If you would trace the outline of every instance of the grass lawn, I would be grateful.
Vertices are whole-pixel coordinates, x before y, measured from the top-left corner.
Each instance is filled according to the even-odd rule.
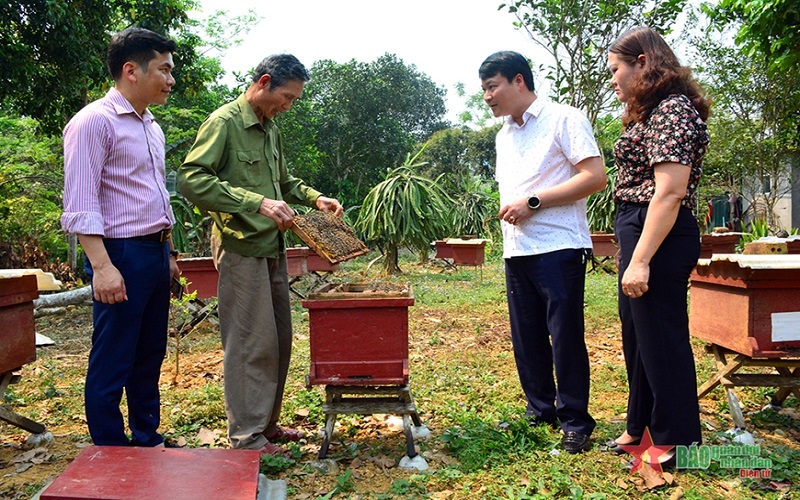
[[[751,432],[760,446],[760,457],[771,460],[770,479],[739,479],[739,469],[723,468],[716,460],[706,469],[675,471],[666,485],[648,489],[642,476],[631,473],[619,457],[600,450],[603,442],[624,430],[627,387],[616,309],[616,276],[590,271],[586,288],[586,335],[592,369],[592,397],[589,408],[598,423],[591,451],[576,456],[558,452],[560,431],[542,427],[530,428],[521,418],[525,408],[510,345],[503,269],[499,256],[491,254],[482,269],[467,268],[443,272],[441,267],[402,260],[403,276],[388,278],[377,276],[375,268],[365,277],[366,256],[344,264],[335,281],[394,281],[411,283],[416,301],[409,309],[410,388],[423,423],[431,430],[431,438],[415,442],[430,468],[425,471],[403,470],[396,465],[405,454],[405,439],[386,415],[340,415],[327,460],[317,460],[324,420],[321,408],[325,389],[304,385],[309,366],[308,320],[306,311],[293,296],[295,340],[293,360],[284,405],[282,424],[302,428],[309,434],[307,441],[293,447],[294,459],[264,458],[261,469],[271,478],[286,480],[290,498],[431,498],[435,499],[642,498],[792,498],[800,481],[800,418],[797,399],[789,397],[782,412],[760,411],[774,390],[759,388],[737,390]],[[82,390],[91,333],[91,308],[73,307],[66,315],[37,318],[37,331],[53,338],[57,345],[38,350],[39,360],[24,367],[21,382],[9,387],[5,402],[18,412],[45,424],[56,437],[54,444],[35,461],[20,459],[25,432],[0,423],[0,498],[28,498],[59,472],[90,442],[83,415]],[[162,429],[169,438],[192,447],[227,447],[226,426],[222,385],[222,353],[216,325],[205,322],[178,342],[172,337],[162,376]],[[723,390],[718,388],[701,401],[705,444],[729,444],[724,433],[733,427]],[[693,341],[700,385],[716,369],[700,340]]]

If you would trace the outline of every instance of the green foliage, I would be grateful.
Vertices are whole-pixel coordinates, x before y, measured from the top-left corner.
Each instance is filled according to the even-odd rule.
[[[174,401],[169,418],[170,424],[183,433],[195,432],[204,426],[211,428],[225,425],[226,417],[222,384],[212,384],[187,391],[181,395],[180,401]]]
[[[413,474],[407,479],[400,479],[393,481],[390,490],[393,495],[399,495],[403,498],[410,498],[427,493],[426,484],[430,477],[429,475],[417,474]]]
[[[275,476],[285,471],[293,466],[296,462],[295,458],[288,458],[282,455],[269,455],[265,454],[261,456],[260,463],[259,472],[267,476]],[[297,453],[299,454],[296,444],[290,448],[291,449],[293,456]]]
[[[477,177],[464,180],[461,184],[461,188],[456,190],[455,201],[452,226],[454,230],[453,236],[468,235],[474,235],[481,238],[500,239],[500,224],[498,216],[499,208],[499,193],[490,182]]]
[[[459,115],[459,122],[465,126],[474,126],[480,128],[484,128],[486,123],[491,123],[495,118],[483,99],[483,91],[479,89],[474,93],[468,95],[464,84],[460,82],[456,84],[456,95],[460,97],[466,97],[466,105],[467,109]]]
[[[736,37],[736,43],[743,47],[748,56],[757,56],[760,61],[767,64],[772,73],[789,72],[796,72],[800,62],[800,4],[795,0],[721,0],[715,5],[705,4],[704,8],[719,25],[726,25],[732,22],[740,23]]]
[[[618,117],[610,115],[605,115],[598,118],[593,127],[596,139],[606,166],[607,185],[605,189],[590,196],[587,202],[587,214],[589,226],[592,232],[607,233],[614,233],[614,220],[616,213],[616,207],[613,198],[618,173],[613,150],[614,145],[622,133],[622,124]]]
[[[589,227],[592,232],[603,233],[613,233],[616,213],[616,206],[613,197],[617,179],[618,169],[616,165],[606,167],[607,186],[601,191],[590,195],[587,202],[587,216]]]
[[[0,240],[5,243],[5,251],[21,257],[25,253],[22,247],[30,237],[35,237],[38,245],[55,259],[66,257],[66,243],[60,228],[63,182],[61,139],[57,137],[41,134],[37,121],[30,118],[20,118],[0,116]]]
[[[551,440],[546,426],[531,427],[526,419],[519,416],[506,416],[507,423],[499,427],[497,421],[489,421],[470,411],[458,416],[458,425],[448,428],[442,434],[440,439],[459,461],[461,470],[468,473],[488,467],[491,463],[492,467],[512,461],[516,454],[542,448]]]
[[[165,34],[182,27],[187,20],[186,10],[194,6],[193,0],[86,0],[78,2],[63,0],[18,0],[0,5],[0,64],[4,69],[0,82],[0,103],[13,112],[38,119],[44,131],[54,133],[60,131],[72,115],[90,101],[90,92],[108,88],[108,77],[104,62],[109,33],[135,24]],[[184,71],[184,62],[194,58],[194,46],[180,43],[174,75],[177,81],[175,93],[204,84],[190,71]]]
[[[427,248],[429,243],[447,232],[447,216],[452,204],[450,198],[440,185],[438,180],[433,180],[414,174],[415,169],[420,165],[416,161],[420,153],[411,158],[410,152],[403,165],[388,172],[385,180],[374,187],[367,195],[361,208],[355,227],[364,235],[367,242],[375,243],[383,250],[386,257],[384,268],[388,274],[401,273],[397,263],[398,248],[408,246],[418,249]]]
[[[712,143],[704,162],[703,184],[708,197],[731,191],[746,199],[751,206],[759,205],[759,212],[752,215],[770,219],[771,225],[779,226],[772,221],[775,205],[797,185],[797,179],[792,170],[792,162],[796,160],[800,143],[800,118],[797,113],[800,103],[800,71],[769,73],[760,59],[717,39],[713,30],[692,40],[696,47],[697,71],[708,91],[714,105],[714,111],[708,122]],[[776,180],[770,190],[763,190],[763,184]]]
[[[540,71],[546,71],[547,79],[551,81],[551,96],[554,100],[582,109],[592,123],[609,107],[613,93],[609,83],[609,75],[607,67],[607,51],[612,42],[628,28],[638,25],[647,25],[660,32],[666,33],[687,4],[687,0],[667,0],[653,3],[640,0],[602,0],[589,2],[580,0],[511,0],[500,5],[499,9],[506,9],[515,15],[518,21],[515,25],[526,32],[532,40],[546,50],[552,59],[552,66],[539,65]]]
[[[365,63],[352,60],[343,64],[328,60],[316,61],[310,69],[312,80],[306,84],[303,97],[294,105],[298,108],[280,116],[276,120],[283,133],[286,153],[291,153],[291,172],[321,191],[336,197],[346,206],[359,204],[369,190],[384,178],[385,168],[401,162],[417,142],[425,140],[435,131],[446,126],[442,121],[445,112],[444,89],[436,86],[428,76],[391,54],[385,54],[372,63]]]
[[[336,478],[336,484],[332,490],[323,496],[318,497],[318,500],[329,500],[338,494],[353,491],[355,488],[355,483],[352,477],[352,470],[348,470],[347,470]]]
[[[435,132],[425,144],[425,149],[419,159],[427,164],[421,171],[431,178],[443,175],[446,182],[455,190],[459,189],[463,180],[474,176],[489,180],[494,178],[495,172],[495,136],[500,128],[499,124],[495,126],[483,128],[477,131],[466,128],[449,128]]]

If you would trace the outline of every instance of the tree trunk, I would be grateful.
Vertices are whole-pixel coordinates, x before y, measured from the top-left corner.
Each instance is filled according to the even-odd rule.
[[[91,286],[85,286],[85,287],[55,294],[43,295],[33,301],[34,308],[47,308],[62,307],[70,305],[76,305],[91,300],[92,297]]]
[[[384,270],[387,275],[403,274],[401,270],[398,265],[398,249],[396,245],[388,245],[387,248],[386,257],[384,263]]]

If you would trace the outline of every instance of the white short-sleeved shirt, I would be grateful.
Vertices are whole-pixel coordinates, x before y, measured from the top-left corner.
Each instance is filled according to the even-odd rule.
[[[501,207],[521,197],[528,197],[546,188],[561,184],[577,173],[574,165],[587,158],[601,156],[589,121],[580,111],[570,106],[554,103],[538,97],[523,114],[523,125],[519,125],[509,116],[496,138],[497,161],[496,176],[499,186]],[[529,219],[515,225],[502,222],[504,245],[504,258],[540,254],[559,250],[588,248],[592,246],[586,214],[586,198],[567,205],[544,208],[535,211]]]

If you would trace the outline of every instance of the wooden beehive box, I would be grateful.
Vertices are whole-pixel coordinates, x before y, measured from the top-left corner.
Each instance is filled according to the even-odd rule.
[[[309,272],[308,265],[308,261],[309,251],[308,247],[297,247],[286,249],[287,267],[287,274],[292,277],[304,276]]]
[[[197,298],[205,299],[217,296],[219,275],[217,270],[211,257],[198,257],[194,258],[179,259],[177,263],[182,274],[186,279],[188,283],[187,292],[197,292]]]
[[[453,263],[457,265],[465,265],[474,266],[483,265],[485,258],[485,247],[487,239],[471,239],[467,240],[461,239],[449,239],[446,244],[452,249],[453,255]]]
[[[370,284],[358,284],[340,285],[328,284],[308,296],[302,303],[309,313],[310,351],[309,383],[329,385],[402,385],[408,383],[408,307],[414,304],[414,295],[409,285],[404,290],[382,290]]]
[[[444,259],[452,259],[454,256],[452,248],[448,244],[446,240],[436,240],[434,243],[436,251],[435,258]]]
[[[35,334],[35,326],[33,312],[34,307],[32,301],[38,298],[38,292],[37,277],[33,275],[24,275],[20,276],[0,278],[0,343],[0,373],[4,373],[18,368],[36,359]]]
[[[718,254],[731,254],[736,252],[736,248],[744,233],[736,232],[727,232],[725,233],[715,233],[705,234],[701,236],[701,251],[700,258],[709,258],[713,255]]]
[[[690,301],[690,330],[693,335],[703,340],[751,357],[780,357],[799,352],[800,348],[800,255],[755,255],[721,254],[708,259],[701,259],[691,276]]]
[[[615,237],[615,234],[599,233],[594,233],[590,235],[593,247],[593,255],[596,257],[612,257],[616,255],[618,248]]]

